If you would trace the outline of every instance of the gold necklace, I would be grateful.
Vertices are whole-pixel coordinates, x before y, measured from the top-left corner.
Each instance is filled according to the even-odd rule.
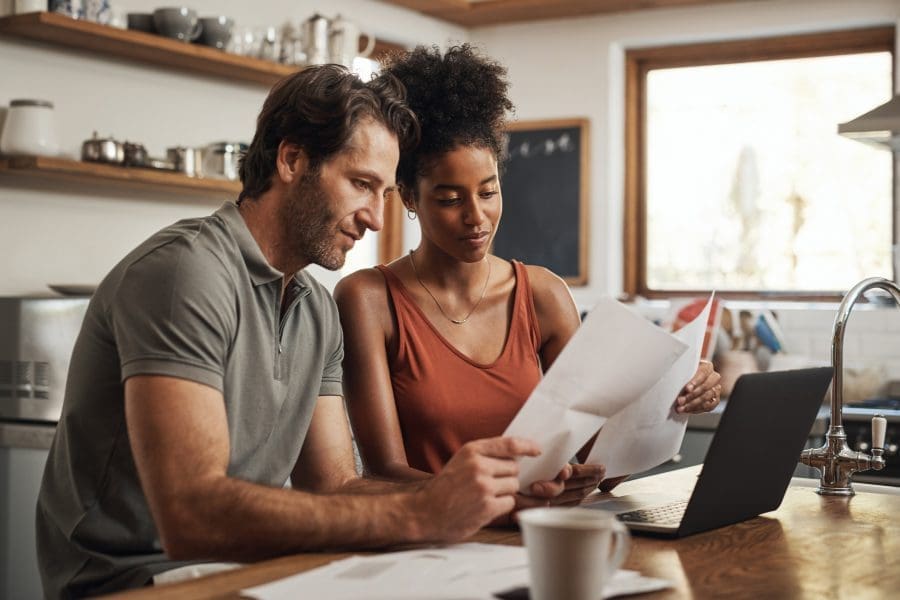
[[[442,316],[454,324],[459,325],[465,324],[481,303],[486,294],[486,290],[491,276],[492,263],[488,259],[488,273],[480,296],[472,308],[464,318],[460,320],[451,318],[444,310],[436,298],[427,287],[422,280],[418,272],[413,255],[412,248],[409,252],[409,256],[417,281],[431,298],[439,310]]]

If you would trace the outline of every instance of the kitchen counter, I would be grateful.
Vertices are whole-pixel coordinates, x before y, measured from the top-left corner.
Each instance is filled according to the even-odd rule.
[[[745,522],[678,540],[635,536],[625,568],[639,570],[643,575],[666,578],[674,588],[641,596],[652,600],[721,597],[748,598],[886,598],[895,596],[900,587],[900,495],[885,495],[860,491],[853,498],[821,497],[808,487],[790,487],[779,509]],[[187,582],[132,591],[112,596],[126,600],[239,598],[242,589],[308,570],[351,555],[347,553],[305,553],[269,560]],[[692,467],[624,483],[616,489],[616,495],[664,490],[668,492],[690,491],[700,467]],[[482,530],[471,539],[487,543],[520,544],[519,532],[503,530]]]

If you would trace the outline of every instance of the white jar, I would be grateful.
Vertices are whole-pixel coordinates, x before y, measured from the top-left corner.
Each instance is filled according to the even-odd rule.
[[[28,99],[16,99],[11,101],[0,140],[0,153],[7,155],[33,155],[56,156],[60,152],[52,103],[44,100]]]
[[[40,12],[48,10],[48,4],[47,0],[13,0],[15,7],[15,12],[19,14],[24,13]]]

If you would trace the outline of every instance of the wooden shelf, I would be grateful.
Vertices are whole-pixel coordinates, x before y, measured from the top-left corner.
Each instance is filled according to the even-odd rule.
[[[85,162],[60,158],[42,157],[0,157],[0,176],[16,176],[47,181],[71,182],[94,185],[99,184],[111,184],[147,190],[174,192],[181,194],[201,195],[211,199],[235,199],[241,190],[241,184],[237,181],[203,178],[192,178],[179,173],[150,169]]]
[[[296,71],[296,67],[259,59],[232,54],[211,47],[188,43],[144,32],[116,28],[87,21],[73,19],[57,13],[39,12],[0,17],[0,34],[35,40],[176,69],[269,86],[285,76]]]
[[[382,0],[388,3],[404,7],[440,19],[470,28],[509,23],[563,18],[582,17],[592,15],[621,13],[654,9],[677,8],[689,6],[702,6],[749,1],[744,0],[539,0]]]

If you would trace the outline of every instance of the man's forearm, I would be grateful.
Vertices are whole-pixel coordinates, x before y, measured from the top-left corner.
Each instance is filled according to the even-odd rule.
[[[337,493],[366,494],[372,494],[379,495],[384,494],[407,493],[412,493],[421,489],[424,484],[431,476],[427,475],[417,480],[398,480],[385,477],[372,476],[368,475],[350,480],[341,486]]]
[[[417,484],[395,484],[375,481],[350,485],[346,493],[320,495],[294,490],[268,487],[230,478],[222,478],[207,486],[179,509],[180,516],[166,528],[161,528],[165,550],[174,559],[208,559],[246,561],[299,551],[345,548],[375,548],[400,543],[422,541],[426,535],[420,530],[413,490]],[[369,493],[359,494],[355,488],[363,489]]]

